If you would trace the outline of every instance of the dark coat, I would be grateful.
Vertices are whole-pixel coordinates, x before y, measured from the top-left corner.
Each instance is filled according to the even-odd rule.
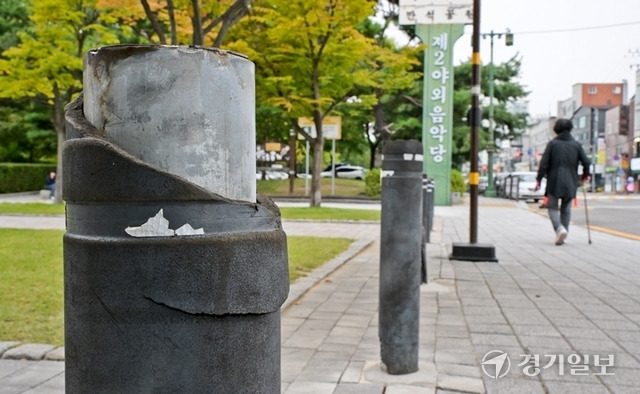
[[[583,176],[589,176],[589,170],[590,162],[581,144],[576,141],[571,135],[569,131],[563,131],[556,136],[553,140],[549,142],[542,157],[537,177],[538,182],[544,177],[547,177],[546,188],[546,194],[559,198],[575,198],[577,188],[579,184],[577,170],[579,164],[582,164],[583,172]]]

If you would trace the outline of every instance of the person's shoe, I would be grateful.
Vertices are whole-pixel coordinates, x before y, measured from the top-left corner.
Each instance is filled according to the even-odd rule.
[[[562,245],[564,242],[565,238],[566,238],[568,233],[564,226],[561,226],[557,231],[557,236],[555,244],[558,245]]]

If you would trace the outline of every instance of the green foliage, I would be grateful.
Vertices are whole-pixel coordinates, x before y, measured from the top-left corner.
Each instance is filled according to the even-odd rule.
[[[423,82],[423,78],[416,78],[408,88],[401,91],[395,96],[394,100],[385,105],[385,109],[384,113],[387,120],[393,126],[389,131],[393,131],[393,139],[414,139],[420,141],[422,140],[422,114]],[[411,72],[417,75],[422,75],[424,58],[423,53],[424,47],[415,48],[413,55],[416,60]]]
[[[11,193],[29,191],[40,190],[44,187],[46,177],[50,171],[55,171],[55,165],[49,164],[24,164],[0,163],[0,193]]]
[[[323,116],[338,103],[346,99],[354,84],[367,82],[368,76],[361,71],[359,66],[364,56],[371,48],[371,43],[355,29],[355,25],[373,13],[373,2],[369,0],[354,0],[346,2],[327,2],[323,0],[314,0],[302,2],[292,2],[288,0],[263,0],[257,2],[254,12],[241,22],[234,41],[229,47],[245,54],[256,63],[257,89],[259,101],[263,100],[286,109],[291,117],[309,116],[319,109]]]
[[[372,197],[379,197],[381,193],[381,172],[380,168],[372,168],[367,174],[365,178],[365,195]]]
[[[505,134],[495,133],[495,137],[501,137],[506,139],[514,137],[526,129],[528,113],[513,113],[511,109],[515,102],[525,97],[529,94],[518,81],[522,61],[517,55],[503,63],[494,65],[494,99],[493,104],[494,112],[495,130],[502,130]],[[452,165],[458,168],[462,163],[470,161],[470,128],[467,122],[467,111],[471,104],[471,96],[470,91],[472,66],[470,61],[466,61],[455,67],[454,72],[454,107]],[[482,120],[489,120],[489,74],[487,70],[488,65],[484,65],[481,74],[481,85],[484,98],[482,110]],[[484,150],[488,142],[488,129],[483,129],[479,136],[479,150]]]
[[[288,143],[289,131],[291,128],[288,117],[285,111],[280,108],[265,103],[264,105],[258,105],[256,109],[256,141],[259,143],[263,143],[271,141],[279,141],[283,143]]]
[[[32,102],[16,102],[5,100],[0,102],[0,162],[55,162],[56,148],[56,137],[51,120],[51,113],[50,109],[39,106]]]
[[[24,0],[3,0],[0,9],[0,53],[12,46],[17,45],[18,41],[17,32],[26,29],[29,24],[28,12]]]
[[[369,74],[369,83],[357,86],[353,93],[360,98],[364,97],[368,99],[355,103],[349,103],[347,107],[358,107],[362,113],[360,123],[366,126],[364,134],[369,150],[369,168],[374,168],[376,156],[382,142],[390,139],[392,132],[394,138],[403,138],[412,131],[412,126],[417,125],[418,135],[421,128],[420,114],[406,116],[407,106],[416,108],[415,104],[407,100],[408,94],[419,81],[421,93],[422,75],[421,63],[423,56],[423,45],[400,47],[392,40],[384,36],[391,23],[397,20],[397,16],[393,11],[398,8],[391,6],[387,9],[383,9],[383,4],[378,4],[378,13],[382,11],[383,19],[382,25],[370,18],[358,25],[358,29],[375,43],[372,50],[368,52],[362,66]],[[417,110],[422,110],[418,105]]]
[[[71,94],[80,90],[82,86],[82,57],[88,45],[117,43],[117,36],[100,23],[100,16],[95,7],[96,0],[40,0],[33,3],[30,9],[30,18],[33,24],[33,28],[18,33],[20,44],[12,47],[3,52],[4,59],[0,59],[0,78],[1,83],[0,97],[14,98],[41,97],[54,101],[58,95],[67,95],[64,99],[69,100]]]
[[[464,193],[466,190],[466,186],[465,179],[461,172],[460,171],[456,169],[452,169],[451,172],[451,180],[450,178],[451,186],[451,192],[455,192]]]
[[[297,1],[283,0],[259,0],[251,13],[236,30],[236,40],[228,48],[247,55],[256,65],[256,75],[261,76],[256,82],[257,101],[283,108],[288,115],[292,128],[309,140],[313,153],[311,192],[311,206],[321,203],[320,173],[323,163],[324,135],[322,127],[324,117],[336,114],[336,106],[353,96],[354,87],[371,85],[371,76],[368,70],[362,66],[367,54],[373,51],[373,42],[358,31],[356,25],[374,14],[375,0],[332,1],[318,0]],[[298,124],[298,117],[312,117],[317,134],[311,137]],[[359,97],[365,102],[368,97]]]

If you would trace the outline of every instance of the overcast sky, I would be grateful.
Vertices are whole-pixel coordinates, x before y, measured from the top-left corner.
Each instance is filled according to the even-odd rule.
[[[514,45],[510,47],[504,46],[504,37],[500,39],[494,38],[494,63],[502,63],[518,53],[522,57],[521,82],[531,92],[528,97],[530,115],[557,115],[557,102],[571,97],[574,83],[604,82],[619,83],[625,78],[628,82],[628,98],[633,97],[635,82],[635,66],[640,64],[640,0],[481,0],[481,33],[505,32],[508,27],[514,34]],[[471,44],[472,25],[465,27],[465,35],[459,39],[454,48],[456,64],[471,57]],[[490,39],[481,39],[481,58],[483,64],[488,64],[490,59]]]

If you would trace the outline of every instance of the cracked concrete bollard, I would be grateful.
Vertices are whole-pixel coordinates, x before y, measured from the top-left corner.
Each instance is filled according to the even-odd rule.
[[[66,108],[67,136],[63,151],[64,189],[67,228],[64,243],[66,391],[70,393],[121,392],[280,393],[280,308],[289,293],[286,238],[277,207],[267,199],[255,196],[255,141],[254,64],[240,55],[208,48],[160,46],[112,46],[91,51],[85,55],[84,94]]]
[[[423,221],[422,210],[423,206],[422,185],[423,149],[419,141],[409,140],[400,140],[386,142],[383,148],[381,193],[381,219],[379,309],[379,336],[381,344],[381,360],[389,374],[405,374],[417,372],[418,366],[421,268]]]

